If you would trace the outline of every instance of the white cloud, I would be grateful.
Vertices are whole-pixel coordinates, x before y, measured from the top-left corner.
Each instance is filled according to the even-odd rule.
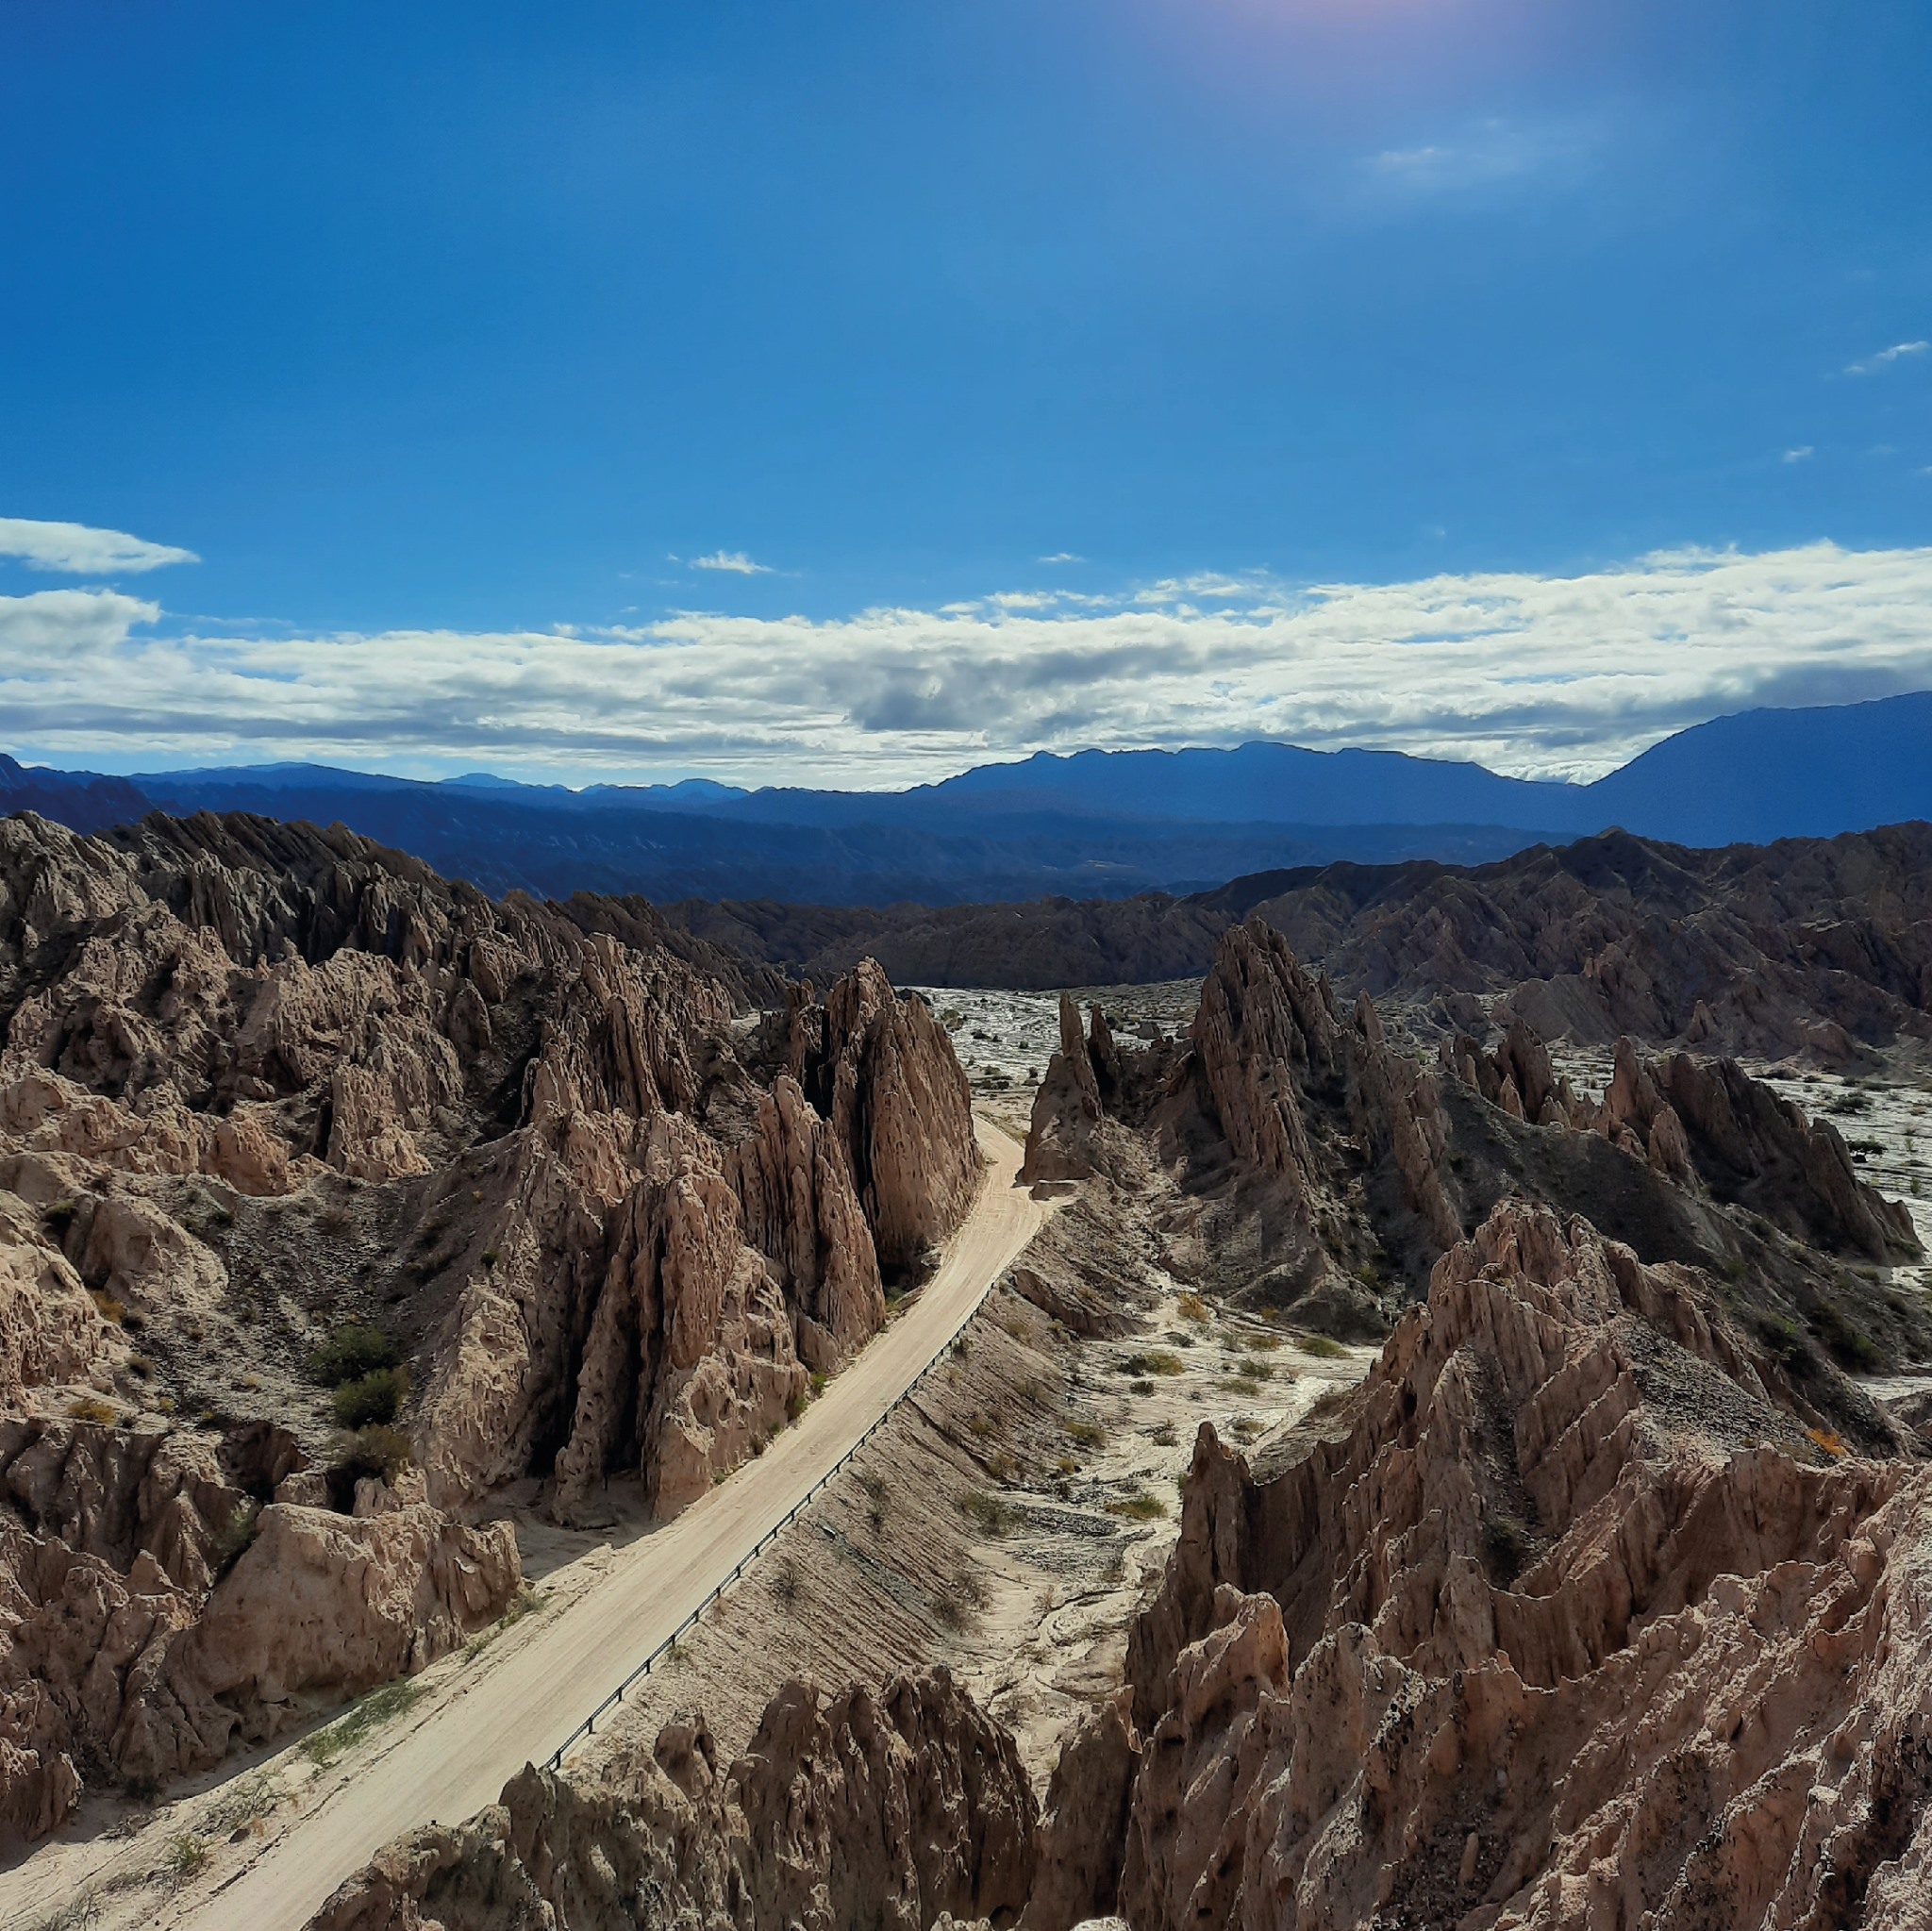
[[[154,543],[122,532],[91,527],[77,523],[0,518],[0,558],[16,559],[38,571],[97,577],[147,571],[171,564],[198,562],[201,558],[187,549]]]
[[[1083,562],[1085,558],[1077,554],[1062,551],[1040,558],[1038,561],[1043,565],[1064,565]]]
[[[1449,139],[1378,152],[1359,162],[1359,182],[1374,199],[1402,201],[1433,200],[1518,182],[1561,185],[1574,178],[1602,142],[1603,131],[1595,123],[1581,120],[1523,125],[1493,117],[1470,125]]]
[[[1797,464],[1807,460],[1816,454],[1812,445],[1802,445],[1787,449],[1783,454],[1782,461],[1787,464]]]
[[[1932,341],[1919,340],[1896,343],[1866,358],[1847,364],[1843,374],[1857,376],[1872,375],[1905,358],[1927,353],[1932,347]]]
[[[159,633],[157,607],[108,591],[61,591],[0,601],[0,744],[62,764],[160,765],[292,757],[382,768],[493,769],[575,780],[699,771],[746,783],[905,784],[1041,748],[1227,743],[1261,736],[1324,747],[1362,744],[1480,761],[1517,774],[1595,775],[1686,724],[1759,704],[1828,703],[1932,687],[1932,547],[1854,552],[1824,543],[1763,554],[1679,550],[1571,576],[1474,572],[1390,584],[1333,583],[1296,591],[1249,578],[1207,578],[1243,590],[1198,608],[1174,591],[1148,603],[1130,588],[1104,606],[1004,607],[994,597],[964,609],[874,608],[834,620],[683,612],[640,625],[582,633],[419,631],[309,638]]]
[[[771,574],[770,567],[754,561],[745,553],[721,551],[691,559],[692,567],[703,570],[746,575]]]

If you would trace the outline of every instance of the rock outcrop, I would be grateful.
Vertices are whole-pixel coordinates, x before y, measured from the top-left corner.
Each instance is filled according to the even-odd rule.
[[[299,1472],[302,1457],[286,1438],[259,1425],[225,1440],[17,1422],[0,1425],[0,1451],[16,1519],[0,1518],[0,1834],[38,1837],[63,1820],[82,1790],[84,1770],[103,1765],[124,1780],[153,1781],[209,1768],[239,1740],[259,1743],[341,1696],[425,1667],[503,1613],[522,1584],[514,1536],[507,1524],[463,1528],[424,1501],[421,1474],[406,1471],[398,1492],[374,1483],[357,1518],[258,1499]]]
[[[1932,1660],[1926,1646],[1932,1477],[1914,1462],[1858,1460],[1786,1397],[1690,1270],[1646,1267],[1579,1222],[1511,1206],[1438,1264],[1427,1306],[1404,1317],[1360,1395],[1353,1429],[1262,1482],[1204,1429],[1187,1490],[1182,1535],[1159,1594],[1136,1625],[1128,1657],[1139,1757],[1124,1846],[1120,1903],[1135,1926],[1420,1924],[1726,1926],[1873,1922],[1924,1892]]]
[[[803,1090],[830,1123],[872,1225],[879,1265],[894,1275],[918,1268],[965,1212],[977,1187],[980,1166],[972,1124],[970,1089],[947,1036],[921,997],[900,998],[877,963],[867,958],[830,989],[818,1024],[800,1031],[801,1061],[794,1069]]]
[[[744,1756],[726,1767],[700,1717],[668,1725],[650,1750],[620,1755],[592,1786],[528,1768],[506,1788],[501,1803],[462,1827],[422,1829],[393,1845],[337,1892],[310,1922],[312,1931],[506,1931],[512,1925],[553,1922],[590,1931],[624,1931],[640,1923],[701,1925],[716,1931],[841,1931],[855,1925],[922,1931],[943,1916],[1010,1923],[1025,1901],[1036,1861],[1036,1802],[1011,1740],[941,1670],[827,1699],[805,1681],[779,1690]]]
[[[1741,1204],[1796,1238],[1827,1253],[1853,1255],[1888,1263],[1921,1252],[1908,1210],[1861,1181],[1842,1139],[1828,1119],[1809,1120],[1802,1108],[1726,1057],[1712,1059],[1681,1053],[1647,1057],[1627,1036],[1616,1040],[1611,1078],[1599,1101],[1591,1102],[1553,1074],[1546,1046],[1520,1019],[1513,1019],[1493,1052],[1464,1033],[1443,1040],[1438,1052],[1444,1071],[1512,1117],[1545,1126],[1595,1132],[1664,1176],[1723,1202]]]
[[[159,820],[91,841],[26,817],[0,823],[0,1450],[13,1492],[17,1681],[48,1675],[21,1734],[133,1776],[172,1774],[304,1707],[416,1667],[500,1609],[515,1588],[514,1552],[460,1521],[496,1485],[534,1475],[565,1515],[581,1514],[607,1475],[639,1473],[660,1512],[675,1512],[761,1446],[885,1320],[885,1282],[923,1268],[969,1207],[980,1174],[968,1090],[942,1027],[868,963],[785,1018],[802,1047],[791,1065],[769,1063],[736,1021],[748,993],[773,988],[633,902],[492,900],[347,833],[246,819]],[[341,1438],[310,1363],[345,1331],[392,1363],[344,1412],[400,1424],[374,1445]],[[227,1426],[270,1416],[291,1432],[291,1466],[270,1479],[219,1468],[189,1416]],[[72,1780],[26,1742],[21,1798],[0,1806],[34,1827],[73,1800]],[[408,1504],[377,1517],[345,1514],[357,1473],[410,1457]],[[263,1648],[278,1595],[302,1630],[277,1656]],[[61,1449],[73,1479],[42,1473],[77,1423],[107,1443]],[[51,1607],[50,1589],[102,1605],[93,1623]],[[241,1560],[224,1540],[245,1513],[253,1540]],[[101,1687],[83,1711],[68,1692],[82,1676]]]

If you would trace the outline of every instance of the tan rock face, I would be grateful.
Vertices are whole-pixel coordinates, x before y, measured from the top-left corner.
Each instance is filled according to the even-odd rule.
[[[1129,1662],[1141,1755],[1126,1838],[1121,1905],[1134,1925],[1445,1923],[1671,1926],[1839,1923],[1854,1899],[1915,1895],[1928,1784],[1899,1766],[1918,1760],[1932,1702],[1923,1610],[1932,1477],[1910,1465],[1843,1458],[1769,1396],[1750,1353],[1688,1271],[1645,1267],[1578,1222],[1506,1207],[1438,1266],[1427,1307],[1404,1319],[1364,1390],[1353,1431],[1261,1484],[1204,1430],[1188,1490],[1182,1537],[1159,1595],[1135,1629]]]
[[[880,1267],[893,1273],[914,1267],[960,1222],[976,1190],[981,1171],[972,1125],[970,1090],[946,1034],[920,997],[899,998],[878,965],[868,958],[829,990],[824,1010],[822,1057],[807,1068],[801,1085],[833,1126],[872,1228]]]
[[[423,1500],[420,1474],[412,1495],[369,1520],[258,1503],[258,1495],[287,1482],[303,1459],[291,1439],[264,1423],[217,1436],[16,1420],[0,1423],[0,1466],[13,1514],[0,1529],[0,1832],[34,1837],[60,1823],[80,1792],[82,1765],[108,1763],[120,1777],[164,1777],[214,1765],[238,1737],[260,1741],[320,1705],[424,1666],[501,1614],[522,1582],[509,1527],[460,1528]]]
[[[502,1802],[463,1827],[422,1830],[393,1845],[335,1894],[310,1923],[315,1931],[397,1931],[432,1924],[465,1931],[553,1921],[591,1931],[617,1931],[645,1922],[734,1931],[837,1931],[858,1925],[922,1931],[942,1916],[1008,1923],[1024,1902],[1035,1868],[1036,1805],[1012,1742],[941,1671],[891,1682],[878,1697],[858,1689],[829,1700],[802,1681],[780,1690],[744,1756],[725,1768],[699,1717],[666,1727],[650,1754],[621,1760],[591,1788],[528,1768],[507,1787]]]

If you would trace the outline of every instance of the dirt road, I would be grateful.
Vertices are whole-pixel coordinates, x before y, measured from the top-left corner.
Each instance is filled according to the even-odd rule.
[[[297,1926],[383,1843],[420,1823],[458,1821],[496,1799],[505,1782],[527,1761],[544,1759],[643,1656],[668,1636],[895,1401],[973,1313],[985,1291],[1030,1239],[1047,1211],[1014,1185],[1021,1151],[1008,1136],[981,1122],[978,1134],[991,1164],[981,1198],[915,1305],[877,1338],[773,1447],[672,1523],[613,1555],[606,1575],[497,1667],[367,1756],[354,1777],[275,1836],[212,1895],[176,1920],[204,1931],[261,1931]]]
[[[673,1522],[612,1551],[596,1580],[540,1619],[529,1619],[475,1667],[432,1672],[424,1701],[345,1758],[307,1808],[279,1815],[236,1868],[225,1844],[208,1870],[161,1897],[116,1891],[114,1870],[145,1868],[165,1846],[52,1842],[0,1879],[0,1924],[33,1924],[106,1881],[101,1921],[207,1931],[296,1931],[336,1887],[396,1835],[431,1821],[458,1822],[492,1801],[525,1761],[545,1759],[643,1657],[670,1635],[900,1397],[971,1317],[989,1287],[1024,1248],[1048,1211],[1015,1185],[1022,1149],[983,1119],[975,1124],[989,1166],[982,1194],[926,1288],[765,1452]],[[157,1820],[163,1837],[219,1796],[184,1798],[178,1820]]]

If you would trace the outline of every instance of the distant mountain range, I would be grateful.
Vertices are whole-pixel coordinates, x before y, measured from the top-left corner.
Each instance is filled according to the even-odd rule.
[[[899,792],[742,790],[700,779],[663,787],[532,787],[479,772],[435,784],[304,764],[155,772],[124,778],[0,762],[0,811],[30,810],[90,832],[147,812],[246,811],[278,819],[343,824],[491,891],[640,893],[657,900],[774,900],[838,906],[980,903],[1058,894],[1079,899],[1200,891],[1240,874],[1336,862],[1393,863],[1423,857],[1470,865],[1614,827],[1682,844],[1707,846],[1840,833],[1932,816],[1932,692],[1844,707],[1741,712],[1683,731],[1590,786],[1504,778],[1477,765],[1365,751],[1320,752],[1263,741],[1228,749],[1042,754]]]

